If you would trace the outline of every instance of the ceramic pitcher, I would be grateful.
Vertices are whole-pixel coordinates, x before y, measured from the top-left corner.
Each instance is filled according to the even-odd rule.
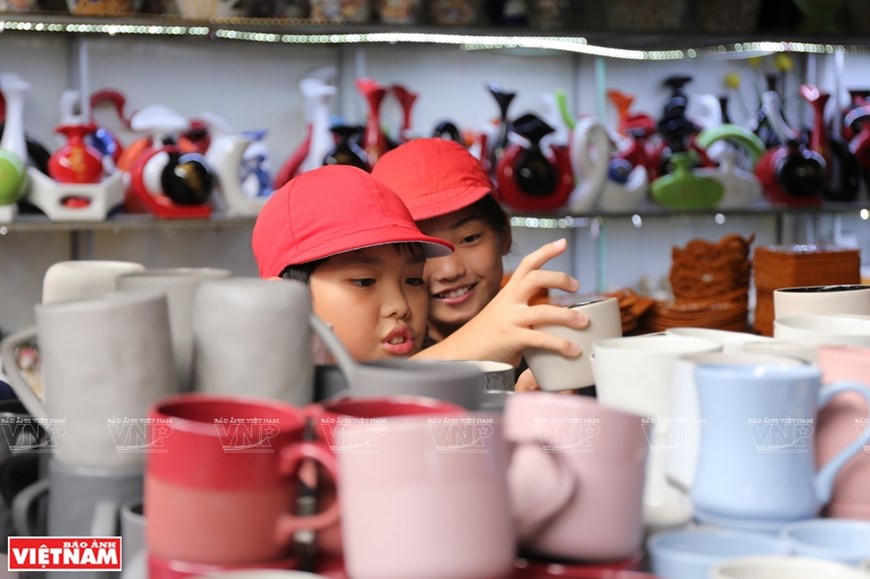
[[[700,411],[705,426],[692,496],[696,518],[702,521],[746,520],[785,521],[812,517],[830,500],[835,477],[847,461],[863,449],[862,443],[870,436],[870,427],[856,433],[849,445],[817,470],[815,463],[815,431],[817,414],[837,393],[854,390],[870,402],[870,388],[855,382],[838,382],[821,389],[821,371],[817,366],[772,364],[746,365],[718,365],[699,363],[695,369]]]

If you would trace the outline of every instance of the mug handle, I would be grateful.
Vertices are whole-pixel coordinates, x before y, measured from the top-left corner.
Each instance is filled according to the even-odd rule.
[[[315,314],[311,313],[309,320],[310,326],[326,348],[334,357],[346,380],[351,384],[357,372],[357,363],[330,327]]]
[[[510,500],[518,535],[522,539],[526,538],[552,517],[571,500],[577,490],[577,482],[572,473],[567,470],[561,461],[555,460],[551,454],[542,451],[539,444],[521,443],[517,445],[512,454],[507,472]],[[535,461],[541,456],[550,461],[557,475],[548,481],[552,483],[544,489],[538,484],[541,480],[536,480],[534,497],[520,495],[529,490],[518,478],[518,473],[533,473],[533,477],[539,479],[540,470]]]
[[[118,522],[120,507],[116,502],[110,501],[101,501],[95,505],[90,531],[90,536],[100,537],[113,536],[119,534]]]
[[[817,496],[824,505],[830,502],[836,477],[840,470],[856,455],[861,452],[870,439],[870,412],[868,412],[868,426],[864,429],[863,433],[839,453],[828,461],[819,471],[815,478],[815,488]],[[819,394],[818,401],[819,409],[831,401],[833,397],[842,392],[853,391],[863,396],[870,410],[870,388],[863,384],[856,382],[844,381],[825,385]]]
[[[36,529],[31,526],[31,511],[38,503],[38,499],[49,492],[49,481],[46,477],[33,483],[16,494],[12,502],[11,508],[11,512],[13,527],[17,535],[41,535],[45,534],[45,529]]]
[[[30,341],[34,340],[37,336],[37,327],[30,327],[8,336],[0,342],[0,365],[4,369],[10,385],[20,401],[31,415],[36,418],[47,419],[48,414],[42,402],[26,382],[21,375],[15,355],[16,348]]]
[[[327,472],[333,481],[338,481],[338,474],[337,461],[331,451],[322,443],[318,441],[303,441],[287,447],[281,451],[281,473],[288,476],[298,471],[303,461],[313,460],[319,463]],[[310,516],[300,516],[292,514],[284,514],[279,521],[277,530],[280,540],[284,543],[289,543],[296,532],[304,530],[320,530],[334,525],[339,520],[339,503],[336,497],[325,511]]]

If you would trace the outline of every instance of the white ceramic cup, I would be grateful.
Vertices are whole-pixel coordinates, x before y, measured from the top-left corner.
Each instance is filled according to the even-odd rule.
[[[773,293],[775,319],[799,315],[824,315],[847,314],[870,315],[870,285],[853,284],[853,285],[804,286],[775,289]]]
[[[115,290],[117,277],[126,273],[144,270],[145,266],[136,262],[104,260],[71,260],[54,263],[47,269],[43,277],[43,285],[41,302],[47,304],[55,302],[93,298]]]
[[[817,363],[817,346],[811,342],[770,338],[766,338],[762,340],[754,340],[745,342],[742,346],[742,350],[747,353],[773,355],[799,359],[809,363]]]
[[[815,558],[775,555],[768,556],[746,557],[730,559],[716,565],[711,569],[709,579],[818,579],[823,577],[827,579],[867,579],[867,572],[844,564]]]
[[[605,298],[577,303],[566,307],[585,313],[589,320],[589,325],[583,329],[576,329],[560,325],[539,326],[535,328],[568,340],[581,347],[582,353],[574,358],[567,358],[553,351],[533,348],[525,349],[524,356],[526,361],[541,389],[545,391],[558,391],[576,389],[591,386],[595,384],[590,358],[595,343],[601,340],[622,337],[621,317],[617,298]]]
[[[722,346],[722,350],[726,353],[739,352],[743,350],[743,345],[749,342],[771,341],[774,339],[746,332],[740,332],[709,328],[683,327],[674,327],[665,330],[665,334],[690,337],[696,337],[710,339],[719,342]]]
[[[802,315],[777,318],[774,322],[774,339],[800,341],[817,344],[846,345],[870,347],[870,316],[850,315],[820,315]]]
[[[212,268],[200,268],[178,267],[180,268],[148,269],[126,273],[119,276],[116,281],[117,289],[123,291],[154,291],[164,293],[167,297],[171,335],[178,379],[181,391],[188,391],[192,389],[192,369],[193,347],[192,316],[194,297],[201,283],[207,280],[228,277],[232,274],[228,269]]]
[[[231,278],[207,280],[200,285],[194,300],[192,322],[194,341],[194,390],[215,395],[231,395],[279,400],[301,406],[312,403],[314,394],[314,367],[312,359],[312,341],[310,325],[311,307],[309,288],[304,283],[287,280],[273,281],[250,277]]]
[[[681,355],[721,351],[721,343],[709,339],[660,334],[602,340],[595,344],[592,359],[598,399],[602,404],[646,417],[645,428],[650,446],[644,497],[644,520],[649,530],[657,530],[685,525],[692,517],[692,503],[685,494],[667,483],[665,472],[666,457],[668,453],[669,423],[674,380],[674,365]]]

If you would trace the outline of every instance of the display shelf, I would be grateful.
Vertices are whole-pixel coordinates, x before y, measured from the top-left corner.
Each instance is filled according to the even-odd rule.
[[[634,220],[638,218],[663,219],[695,218],[716,220],[733,216],[794,216],[826,214],[831,215],[851,215],[870,221],[870,202],[851,203],[829,203],[814,207],[763,205],[737,209],[677,211],[651,205],[645,205],[629,212],[591,212],[587,214],[574,214],[562,211],[542,212],[519,212],[507,208],[512,226],[533,229],[572,229],[589,227],[595,219],[625,219]],[[35,232],[104,231],[173,229],[211,229],[252,227],[257,218],[252,216],[229,216],[217,213],[206,219],[162,219],[146,214],[117,213],[105,221],[73,222],[53,222],[41,214],[19,214],[14,221],[0,224],[0,235],[17,232]]]
[[[766,204],[736,209],[709,209],[686,211],[677,211],[650,204],[645,204],[631,211],[621,212],[594,212],[584,215],[580,215],[557,211],[536,213],[508,211],[512,226],[531,228],[556,229],[567,229],[588,227],[592,219],[678,218],[685,217],[719,219],[730,216],[792,216],[826,214],[850,214],[870,221],[870,201],[850,203],[827,203],[817,206],[790,206]]]
[[[255,217],[232,217],[214,213],[209,219],[161,219],[145,214],[117,214],[104,221],[78,222],[54,222],[41,215],[20,214],[14,221],[0,224],[0,235],[22,232],[36,233],[45,232],[68,232],[113,231],[191,229],[208,229],[215,230],[227,228],[238,228],[253,227]]]
[[[814,54],[832,54],[839,50],[855,53],[870,53],[870,36],[857,34],[833,35],[806,34],[793,32],[703,33],[694,29],[652,34],[635,30],[543,29],[530,27],[405,25],[378,23],[333,23],[297,18],[217,18],[205,21],[188,20],[174,15],[138,15],[110,17],[86,17],[49,13],[27,14],[0,13],[0,32],[83,34],[103,36],[143,36],[311,45],[426,43],[456,45],[469,49],[534,49],[567,52],[634,60],[677,60],[707,56],[746,58],[754,55],[787,52]]]

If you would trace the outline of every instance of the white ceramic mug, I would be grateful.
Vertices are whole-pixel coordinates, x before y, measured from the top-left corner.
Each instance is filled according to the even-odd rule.
[[[595,343],[601,340],[622,336],[622,326],[618,300],[614,297],[581,302],[567,307],[584,313],[589,319],[589,325],[581,330],[559,325],[538,326],[534,329],[547,332],[570,341],[580,347],[582,351],[580,355],[574,358],[567,358],[553,351],[533,348],[525,349],[524,356],[526,361],[541,389],[547,391],[559,391],[588,387],[595,384],[590,358]]]
[[[41,302],[45,304],[64,301],[94,298],[116,289],[116,280],[121,274],[144,270],[145,266],[136,262],[104,260],[71,260],[54,263],[47,269],[43,277],[43,285]]]
[[[781,288],[774,290],[773,294],[775,319],[799,315],[826,315],[847,314],[870,315],[870,285],[854,284],[856,285],[840,285],[806,286]]]
[[[815,344],[848,345],[870,347],[870,316],[850,315],[799,315],[774,319],[774,338],[778,339],[802,341]]]
[[[750,342],[756,342],[771,341],[774,339],[746,332],[741,332],[710,328],[682,327],[674,327],[665,329],[665,334],[690,337],[696,337],[710,339],[720,343],[724,353],[739,352],[743,350],[743,345]]]
[[[829,579],[867,579],[867,572],[841,563],[806,557],[799,557],[779,555],[769,555],[767,556],[745,557],[730,559],[716,565],[710,571],[709,579],[818,579],[822,577]]]
[[[646,417],[645,428],[650,446],[645,489],[645,523],[652,530],[682,526],[692,518],[692,506],[685,494],[668,484],[665,475],[665,464],[668,451],[669,425],[674,379],[674,365],[681,355],[715,352],[721,349],[721,343],[709,339],[661,334],[603,340],[595,344],[592,359],[598,398],[602,404]]]
[[[798,340],[790,340],[770,338],[766,338],[762,340],[754,340],[745,342],[742,346],[742,350],[747,353],[781,356],[803,360],[808,363],[817,363],[817,347],[815,343]]]

